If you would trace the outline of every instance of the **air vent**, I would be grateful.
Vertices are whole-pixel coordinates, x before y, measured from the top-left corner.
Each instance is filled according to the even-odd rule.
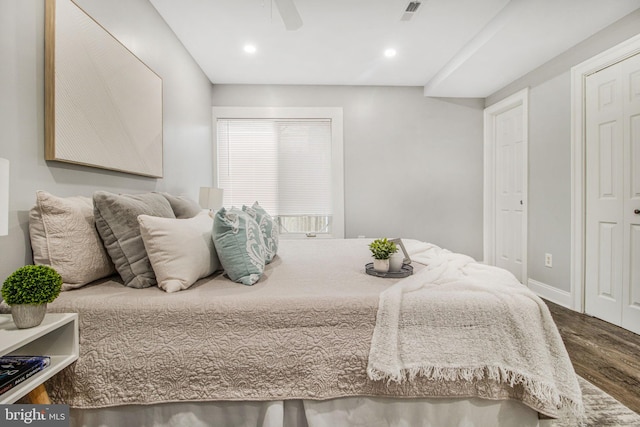
[[[403,14],[401,18],[401,21],[408,21],[412,19],[414,15],[418,10],[421,4],[421,2],[417,1],[411,1],[407,5]]]
[[[410,2],[407,6],[405,10],[405,12],[412,13],[417,11],[421,4],[420,2]]]

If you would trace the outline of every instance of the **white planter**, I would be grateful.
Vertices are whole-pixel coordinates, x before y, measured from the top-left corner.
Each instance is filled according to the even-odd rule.
[[[374,259],[373,266],[374,270],[378,272],[388,272],[389,270],[389,259]]]
[[[46,313],[47,305],[46,303],[37,305],[29,304],[15,304],[11,305],[11,312],[13,320],[17,328],[21,329],[25,329],[37,326],[42,322]]]
[[[402,270],[404,255],[400,253],[395,253],[393,254],[392,254],[389,260],[389,271],[392,272],[398,272]]]

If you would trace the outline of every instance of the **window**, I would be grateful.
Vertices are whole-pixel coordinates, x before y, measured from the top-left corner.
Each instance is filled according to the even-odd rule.
[[[293,108],[289,109],[261,108],[214,108],[217,176],[217,186],[224,189],[224,206],[250,205],[257,200],[278,222],[281,234],[291,236],[344,237],[344,226],[342,130],[342,110],[338,108]]]

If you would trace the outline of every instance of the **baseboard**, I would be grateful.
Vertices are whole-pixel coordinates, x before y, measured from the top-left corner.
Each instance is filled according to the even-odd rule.
[[[546,284],[529,278],[528,281],[528,287],[535,293],[539,296],[554,303],[570,309],[572,308],[572,300],[571,295],[568,291],[561,290]]]

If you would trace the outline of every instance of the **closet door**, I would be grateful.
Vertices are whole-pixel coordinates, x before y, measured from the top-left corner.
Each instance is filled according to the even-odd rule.
[[[586,191],[585,312],[640,334],[640,54],[586,77]]]
[[[635,55],[620,64],[622,68],[624,101],[623,109],[624,119],[624,181],[627,185],[625,189],[624,216],[624,242],[625,252],[623,262],[623,289],[622,326],[640,335],[640,55]]]
[[[624,200],[623,171],[623,120],[622,81],[619,66],[612,66],[587,77],[586,82],[586,221],[585,312],[617,325],[621,324],[623,265],[623,204]]]

